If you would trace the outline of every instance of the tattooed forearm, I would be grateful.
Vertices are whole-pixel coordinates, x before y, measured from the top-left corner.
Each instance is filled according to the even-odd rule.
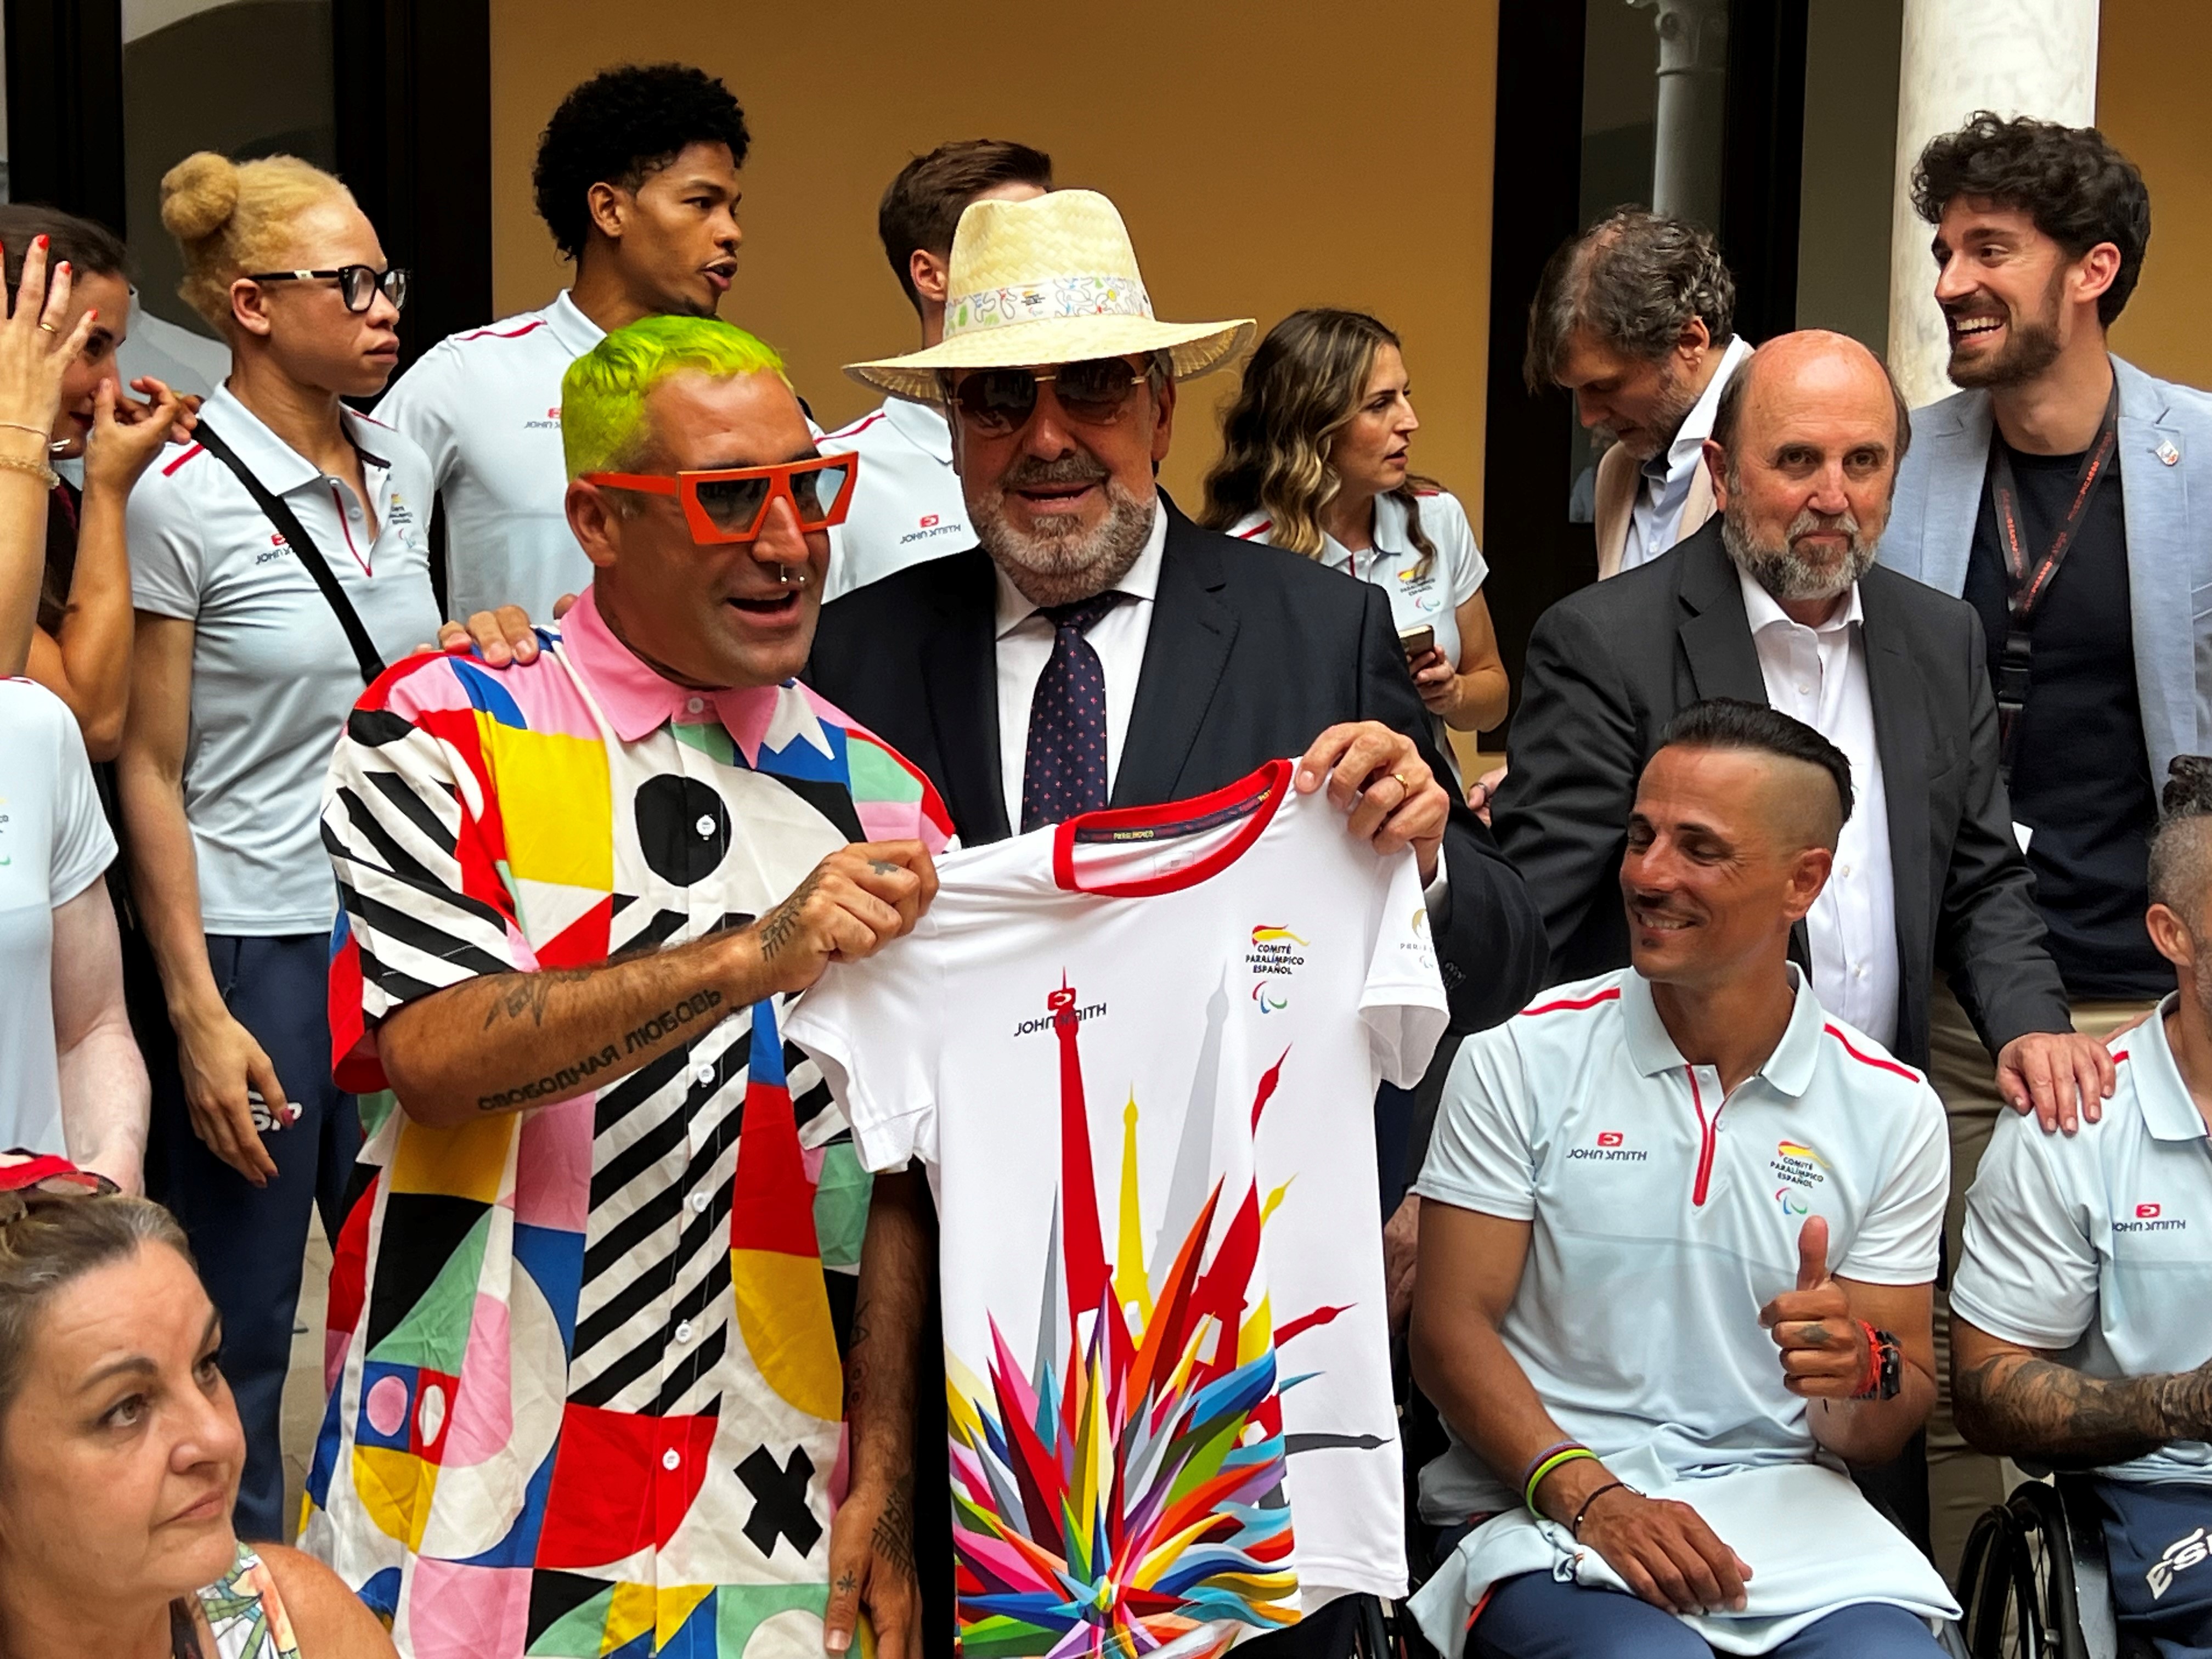
[[[699,991],[624,1034],[624,1054],[633,1054],[644,1048],[649,1048],[686,1026],[702,1019],[723,1001],[720,993],[708,988]]]
[[[598,1051],[536,1079],[477,1098],[477,1107],[480,1111],[495,1111],[526,1105],[539,1099],[564,1094],[585,1080],[617,1062],[617,1054],[611,1043]]]
[[[2212,1426],[2212,1377],[2203,1370],[2114,1379],[2094,1378],[2063,1364],[2010,1352],[1959,1371],[1954,1381],[1954,1410],[1961,1433],[1977,1448],[1990,1454],[2028,1457],[2057,1468],[2087,1468],[2125,1461],[2148,1454],[2174,1440],[2202,1437]]]
[[[759,946],[763,960],[773,960],[787,946],[800,929],[800,914],[822,880],[822,872],[817,867],[758,925]]]
[[[912,1547],[914,1531],[913,1477],[909,1473],[900,1475],[891,1486],[872,1535],[872,1548],[877,1559],[900,1577],[912,1581],[918,1577]]]
[[[527,1013],[533,1024],[542,1026],[548,1002],[556,985],[580,981],[590,977],[591,969],[538,970],[515,974],[487,1012],[483,1029],[488,1030],[501,1019],[518,1020]]]

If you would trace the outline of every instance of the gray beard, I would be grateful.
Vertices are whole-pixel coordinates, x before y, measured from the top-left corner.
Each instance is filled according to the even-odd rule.
[[[1071,521],[1034,534],[1016,530],[1005,516],[1005,486],[969,504],[970,518],[981,546],[1025,599],[1042,608],[1088,599],[1113,587],[1133,567],[1150,537],[1158,499],[1140,501],[1109,476],[1102,482],[1109,501],[1109,516],[1096,530],[1085,532]],[[1022,481],[1032,483],[1047,480],[1033,477]]]
[[[1875,561],[1879,539],[1863,538],[1856,520],[1846,513],[1838,527],[1808,510],[1793,520],[1780,546],[1759,543],[1742,520],[1732,486],[1730,505],[1723,518],[1722,534],[1724,547],[1733,561],[1773,598],[1781,602],[1815,602],[1832,599],[1847,592]],[[1796,551],[1795,538],[1818,529],[1841,527],[1850,538],[1844,556],[1832,565],[1814,563]]]

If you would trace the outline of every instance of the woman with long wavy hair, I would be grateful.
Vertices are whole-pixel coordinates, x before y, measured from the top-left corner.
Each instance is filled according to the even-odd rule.
[[[1408,666],[1424,703],[1443,724],[1466,732],[1498,725],[1506,712],[1509,686],[1480,586],[1488,569],[1461,503],[1440,485],[1409,471],[1409,442],[1418,428],[1401,341],[1384,324],[1363,313],[1314,307],[1292,313],[1269,331],[1245,368],[1241,391],[1224,418],[1224,455],[1207,477],[1201,521],[1210,527],[1297,552],[1384,588],[1408,652]]]

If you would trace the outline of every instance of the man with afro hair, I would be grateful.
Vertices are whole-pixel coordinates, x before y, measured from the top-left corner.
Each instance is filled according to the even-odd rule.
[[[2111,353],[2106,336],[2137,284],[2151,232],[2150,198],[2139,170],[2097,130],[1983,112],[1926,145],[1911,180],[1914,206],[1933,231],[1934,299],[1947,322],[1954,396],[1914,413],[1911,451],[1899,467],[1881,562],[1972,604],[1981,617],[2014,829],[2036,878],[2036,901],[2078,1032],[2102,1038],[2144,1014],[2173,986],[2173,969],[2150,929],[2149,842],[2159,816],[2156,784],[2175,757],[2203,750],[2212,670],[2212,397],[2155,379]],[[1961,1002],[1939,984],[1929,1011],[1934,1080],[1951,1115],[1955,1184],[1948,1229],[1950,1261],[1959,1261],[1966,1193],[2003,1107]],[[1930,1421],[1929,1447],[1937,1562],[1948,1568],[1977,1514],[2004,1495],[2002,1472],[1964,1443],[1945,1397]],[[1948,1325],[1938,1298],[1939,1358]]]
[[[430,454],[444,518],[446,614],[455,621],[509,604],[550,621],[557,600],[586,586],[592,568],[567,525],[560,403],[564,371],[609,332],[655,313],[712,318],[734,279],[742,234],[737,216],[750,135],[740,105],[720,80],[695,67],[673,63],[611,68],[574,88],[557,106],[541,137],[533,173],[536,204],[562,256],[575,266],[572,285],[544,307],[452,336],[434,346],[392,386],[375,411]]]

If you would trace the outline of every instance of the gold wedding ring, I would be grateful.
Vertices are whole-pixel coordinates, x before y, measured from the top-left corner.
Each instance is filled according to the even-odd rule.
[[[58,335],[59,331],[56,326],[40,319],[36,325],[39,328],[51,334]]]
[[[1411,792],[1410,786],[1401,774],[1394,771],[1390,775],[1393,780],[1400,784],[1401,790],[1409,794]]]

